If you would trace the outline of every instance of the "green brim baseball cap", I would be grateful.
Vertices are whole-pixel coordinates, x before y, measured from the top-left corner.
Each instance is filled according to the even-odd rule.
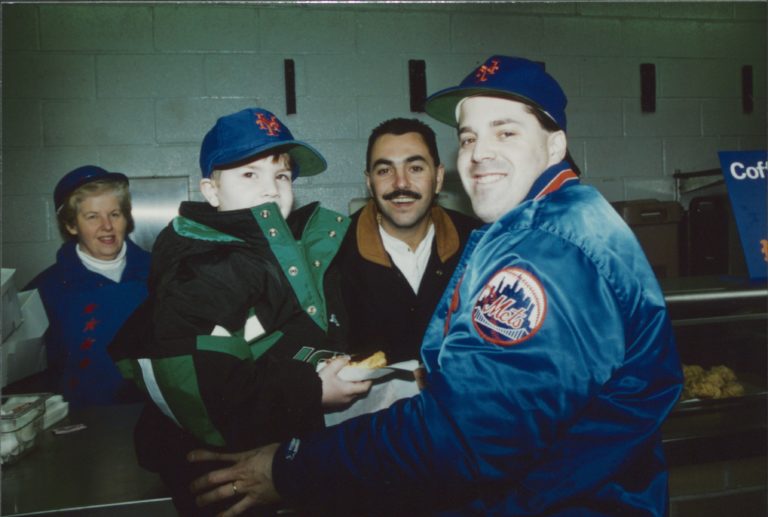
[[[220,118],[204,137],[200,153],[200,166],[203,178],[209,178],[214,170],[271,151],[287,152],[291,157],[293,164],[293,180],[298,176],[311,176],[323,172],[327,166],[326,161],[318,151],[307,143],[294,139],[289,129],[271,112],[258,108],[250,108]]]
[[[558,82],[545,71],[542,64],[522,58],[496,55],[491,57],[474,70],[457,86],[444,89],[432,95],[427,99],[425,109],[428,114],[439,121],[457,127],[457,116],[456,109],[461,100],[467,97],[482,95],[499,96],[530,103],[548,116],[565,132],[567,123],[565,111],[567,99]]]

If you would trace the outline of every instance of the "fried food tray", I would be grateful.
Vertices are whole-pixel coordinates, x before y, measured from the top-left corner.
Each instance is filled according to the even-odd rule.
[[[695,398],[679,401],[673,411],[673,414],[682,414],[694,412],[727,411],[731,409],[754,405],[759,405],[763,410],[768,399],[768,390],[765,379],[761,379],[759,376],[751,374],[738,374],[738,380],[744,387],[744,394],[739,396],[715,399]]]

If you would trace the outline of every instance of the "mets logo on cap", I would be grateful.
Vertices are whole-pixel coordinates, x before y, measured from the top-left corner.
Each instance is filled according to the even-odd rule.
[[[262,131],[266,132],[268,136],[277,136],[280,132],[282,128],[279,120],[273,114],[268,118],[262,113],[257,113],[256,116],[255,122],[259,127]]]
[[[486,82],[489,76],[495,75],[495,74],[499,69],[499,59],[490,59],[488,64],[484,64],[477,68],[475,75],[477,82]]]
[[[481,290],[473,309],[472,319],[477,332],[486,340],[502,346],[516,345],[529,339],[537,333],[543,322],[546,314],[546,295],[538,279],[528,271],[513,266],[497,271]]]

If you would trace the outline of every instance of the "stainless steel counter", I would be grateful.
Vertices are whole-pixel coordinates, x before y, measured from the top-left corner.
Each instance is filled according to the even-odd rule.
[[[741,459],[766,455],[766,445],[768,383],[766,333],[768,326],[768,288],[765,282],[754,282],[743,278],[722,276],[718,277],[685,277],[660,281],[666,300],[681,360],[685,364],[710,368],[717,365],[728,366],[734,373],[745,390],[742,396],[717,399],[691,399],[680,401],[664,424],[663,433],[668,463],[674,466]]]
[[[39,435],[37,445],[15,463],[2,466],[1,515],[30,515],[46,513],[61,515],[98,516],[132,515],[173,516],[175,511],[160,478],[138,466],[133,449],[132,433],[142,405],[122,405],[90,408],[72,412],[63,420]],[[62,425],[84,423],[88,428],[71,434],[54,435],[51,430]]]

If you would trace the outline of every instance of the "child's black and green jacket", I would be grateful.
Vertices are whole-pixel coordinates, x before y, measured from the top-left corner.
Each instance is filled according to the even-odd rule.
[[[332,263],[348,226],[348,218],[312,203],[293,212],[286,222],[273,202],[245,210],[218,212],[207,203],[183,202],[174,221],[160,233],[154,247],[148,299],[129,320],[110,347],[110,353],[125,376],[135,381],[152,400],[148,411],[174,425],[151,426],[153,434],[160,428],[184,430],[194,444],[239,450],[276,441],[323,426],[321,381],[315,371],[316,360],[329,354],[325,351],[344,351],[346,318],[339,290],[339,273]],[[137,428],[137,447],[143,440]]]

